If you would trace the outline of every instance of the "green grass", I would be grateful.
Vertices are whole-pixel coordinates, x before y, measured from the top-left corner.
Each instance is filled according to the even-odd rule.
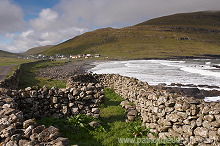
[[[10,77],[14,72],[15,70],[19,68],[20,65],[15,65],[9,73],[6,78]]]
[[[9,52],[1,50],[0,51],[0,57],[7,57],[12,58],[16,58],[20,55],[18,54]]]
[[[45,45],[47,46],[43,46],[32,48],[23,53],[20,54],[25,55],[39,54],[44,51],[54,46],[52,45]]]
[[[125,123],[125,110],[120,107],[120,102],[124,100],[111,89],[106,88],[105,91],[106,101],[101,105],[100,112],[100,118],[94,120],[98,120],[101,124],[100,127],[93,129],[88,127],[88,122],[92,121],[93,119],[80,115],[77,117],[71,117],[66,119],[44,118],[38,121],[38,124],[42,124],[48,127],[52,125],[59,128],[61,133],[63,137],[67,137],[72,145],[76,144],[80,146],[85,146],[89,145],[94,146],[128,146],[126,145],[132,146],[147,145],[145,146],[159,145],[157,144],[135,144],[123,143],[119,143],[118,138],[134,138],[134,135],[132,133],[136,132],[146,134],[140,137],[145,137],[145,135],[149,133],[149,129],[143,128],[141,125],[141,120],[137,118],[136,121],[129,123]],[[82,123],[83,125],[82,127],[78,125],[82,125],[78,123]],[[176,145],[174,144],[165,144],[168,145]]]
[[[65,88],[65,86],[66,82],[62,81],[55,80],[47,78],[39,77],[38,78],[36,74],[38,69],[40,69],[55,66],[63,65],[67,63],[69,63],[68,62],[61,60],[57,61],[45,61],[37,62],[30,64],[26,64],[21,67],[22,74],[21,75],[19,81],[19,88],[23,88],[35,86],[43,87],[43,85],[47,85],[48,87],[52,87],[54,86],[60,88]]]
[[[22,59],[14,58],[4,57],[0,57],[0,66],[8,65],[15,64],[20,64],[30,62],[36,61],[37,60],[32,60]]]

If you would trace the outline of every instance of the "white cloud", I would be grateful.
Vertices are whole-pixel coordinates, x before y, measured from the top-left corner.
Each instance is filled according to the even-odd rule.
[[[47,30],[55,27],[52,26],[56,26],[56,21],[59,21],[57,20],[58,18],[58,13],[54,11],[53,10],[48,8],[49,9],[44,9],[40,12],[39,17],[35,19],[30,21],[30,25],[31,25],[33,29],[40,31],[44,31],[44,30],[48,31]]]
[[[210,1],[204,0],[104,0],[106,1],[100,0],[61,0],[61,3],[55,8],[64,14],[62,20],[69,21],[75,21],[75,24],[84,26],[85,25],[89,26],[90,25],[94,25],[98,27],[103,27],[114,26],[123,27],[129,25],[133,25],[140,22],[145,21],[148,19],[161,16],[166,15],[182,12],[186,12],[206,10],[220,10],[220,0],[208,0]],[[76,21],[80,19],[82,21]]]
[[[22,9],[18,6],[14,4],[13,4],[8,0],[0,0],[0,34],[4,34],[4,33],[20,31],[25,28],[25,22],[23,20],[23,14]]]
[[[220,0],[148,0],[60,0],[59,4],[52,8],[42,9],[38,17],[29,21],[25,31],[15,34],[11,32],[21,29],[24,25],[22,20],[23,16],[21,8],[11,3],[7,0],[0,0],[0,19],[5,21],[0,21],[0,32],[8,32],[5,37],[13,39],[12,44],[6,45],[0,45],[11,51],[14,50],[21,52],[31,48],[43,45],[56,44],[63,40],[67,40],[86,31],[102,27],[123,27],[133,25],[147,20],[151,18],[182,12],[187,12],[207,10],[220,10]],[[6,8],[2,6],[8,6]]]

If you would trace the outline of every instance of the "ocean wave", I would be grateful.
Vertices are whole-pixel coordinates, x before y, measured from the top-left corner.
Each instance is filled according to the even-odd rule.
[[[220,69],[215,68],[210,65],[213,64],[220,64],[220,60],[196,60],[190,59],[192,60],[141,60],[119,61],[114,61],[104,62],[100,63],[90,70],[91,72],[100,74],[105,73],[114,74],[118,74],[131,77],[134,77],[142,81],[148,82],[151,85],[155,85],[161,83],[172,84],[170,83],[190,84],[199,85],[203,84],[211,86],[215,85],[220,87]],[[206,63],[210,61],[212,63]]]
[[[220,73],[218,72],[214,72],[210,70],[207,70],[196,67],[184,67],[180,68],[180,69],[186,72],[188,72],[198,74],[205,76],[213,76],[219,78],[220,78]]]

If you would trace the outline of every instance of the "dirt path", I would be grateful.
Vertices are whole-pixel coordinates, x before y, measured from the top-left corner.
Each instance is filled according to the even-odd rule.
[[[14,65],[10,65],[0,66],[0,81],[4,80],[5,78],[11,71],[15,65],[13,64]]]

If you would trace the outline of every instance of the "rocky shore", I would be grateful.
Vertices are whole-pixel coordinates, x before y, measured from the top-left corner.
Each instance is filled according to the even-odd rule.
[[[38,70],[37,76],[40,77],[44,77],[52,79],[65,81],[70,77],[74,75],[83,74],[87,72],[87,70],[88,70],[95,66],[93,65],[92,64],[93,60],[79,60],[75,61],[72,61],[72,62],[62,66],[58,66],[46,68]],[[96,60],[96,62],[102,62],[106,60],[104,60]]]

